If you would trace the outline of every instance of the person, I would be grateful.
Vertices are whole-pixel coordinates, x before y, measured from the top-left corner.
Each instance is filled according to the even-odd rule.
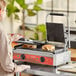
[[[0,0],[0,76],[14,76],[14,73],[23,71],[25,69],[30,69],[30,65],[17,65],[14,63],[13,62],[12,58],[13,60],[13,56],[11,44],[8,38],[8,36],[6,32],[3,30],[6,30],[2,28],[3,24],[2,26],[2,23],[1,23],[4,16],[4,15],[6,4],[4,0]]]

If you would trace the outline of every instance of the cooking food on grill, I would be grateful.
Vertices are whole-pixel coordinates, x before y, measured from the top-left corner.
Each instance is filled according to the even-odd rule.
[[[52,53],[55,49],[55,46],[53,45],[47,44],[42,46],[42,50],[47,51],[51,51]]]
[[[35,49],[38,47],[36,45],[24,44],[22,47],[24,48]]]

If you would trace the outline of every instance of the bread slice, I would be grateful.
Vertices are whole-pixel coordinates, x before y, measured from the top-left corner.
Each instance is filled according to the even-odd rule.
[[[55,51],[55,47],[56,46],[52,45],[46,44],[48,45],[43,45],[42,48],[42,50],[46,51],[44,50],[48,51],[52,51],[51,52]]]
[[[25,48],[36,49],[38,47],[36,45],[26,44],[25,44],[21,47]]]

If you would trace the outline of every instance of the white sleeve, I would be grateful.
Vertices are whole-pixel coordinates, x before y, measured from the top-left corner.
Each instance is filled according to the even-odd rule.
[[[0,64],[4,71],[9,72],[13,72],[15,67],[15,65],[12,61],[12,49],[9,43],[7,36],[4,31],[0,30]]]

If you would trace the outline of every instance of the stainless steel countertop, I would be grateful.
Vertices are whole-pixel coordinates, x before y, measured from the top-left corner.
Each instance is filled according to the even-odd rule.
[[[21,62],[17,62],[17,64],[21,65],[20,64],[30,65],[31,67],[31,69],[24,70],[23,72],[26,73],[35,75],[40,76],[69,76],[76,75],[76,74],[68,73],[64,73],[57,70],[59,67],[46,66],[42,65],[38,64],[40,65],[36,64],[35,64],[30,63],[32,64],[28,63],[23,62],[25,63]]]

